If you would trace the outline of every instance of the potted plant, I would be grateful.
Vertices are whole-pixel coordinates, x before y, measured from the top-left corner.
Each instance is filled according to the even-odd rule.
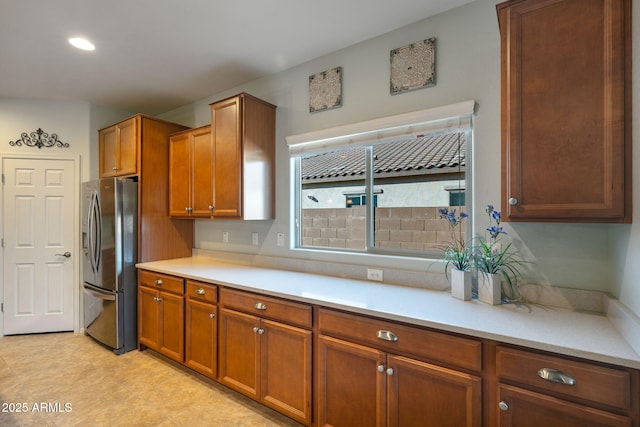
[[[501,304],[503,291],[502,285],[503,279],[509,290],[507,300],[514,301],[520,299],[521,295],[516,283],[521,276],[521,266],[526,263],[518,251],[512,249],[512,242],[505,245],[500,241],[500,236],[507,234],[501,226],[501,213],[491,205],[486,205],[485,210],[489,217],[489,226],[486,230],[488,237],[478,239],[479,243],[473,247],[473,263],[478,271],[478,299],[483,302],[495,305]]]
[[[439,210],[440,218],[445,219],[448,223],[451,239],[447,244],[442,247],[444,264],[445,270],[445,274],[451,285],[451,295],[456,298],[464,300],[470,300],[472,296],[471,255],[471,248],[466,245],[464,234],[460,226],[463,220],[469,217],[464,211],[457,214],[455,209],[441,208]],[[449,269],[451,269],[451,277],[448,276]]]

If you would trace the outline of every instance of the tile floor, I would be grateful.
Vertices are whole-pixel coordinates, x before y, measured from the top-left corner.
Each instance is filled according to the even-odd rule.
[[[276,426],[301,426],[295,422],[247,398],[185,368],[149,350],[141,352],[136,350],[117,356],[83,334],[57,333],[0,337],[0,426],[223,426],[271,427]]]

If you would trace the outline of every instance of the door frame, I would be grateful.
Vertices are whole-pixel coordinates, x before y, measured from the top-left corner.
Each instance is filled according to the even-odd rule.
[[[73,196],[73,222],[75,225],[73,228],[73,247],[72,251],[74,263],[73,268],[73,329],[74,333],[80,332],[80,266],[81,262],[80,241],[80,190],[81,186],[80,155],[67,155],[63,156],[49,155],[36,155],[12,153],[0,153],[0,172],[4,174],[3,164],[5,159],[55,160],[73,161],[73,185],[74,189]],[[4,184],[2,184],[0,204],[0,229],[1,237],[4,238],[4,220],[5,210],[4,201],[5,189]],[[2,250],[0,266],[0,302],[4,303],[4,268],[5,252],[3,247]],[[4,312],[0,316],[0,337],[4,337]]]

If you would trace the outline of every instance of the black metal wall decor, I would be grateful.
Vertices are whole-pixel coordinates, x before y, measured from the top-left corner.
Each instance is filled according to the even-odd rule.
[[[58,135],[54,133],[49,134],[45,132],[39,127],[37,130],[29,134],[25,132],[21,133],[20,138],[15,141],[10,141],[9,146],[20,146],[24,145],[30,147],[36,147],[40,149],[44,147],[50,147],[69,148],[69,143],[65,143],[58,139]]]

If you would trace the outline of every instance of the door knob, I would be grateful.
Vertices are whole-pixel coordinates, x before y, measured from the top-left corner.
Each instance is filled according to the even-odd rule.
[[[55,254],[55,256],[64,256],[65,258],[69,258],[71,257],[71,253],[68,251],[63,254]]]

